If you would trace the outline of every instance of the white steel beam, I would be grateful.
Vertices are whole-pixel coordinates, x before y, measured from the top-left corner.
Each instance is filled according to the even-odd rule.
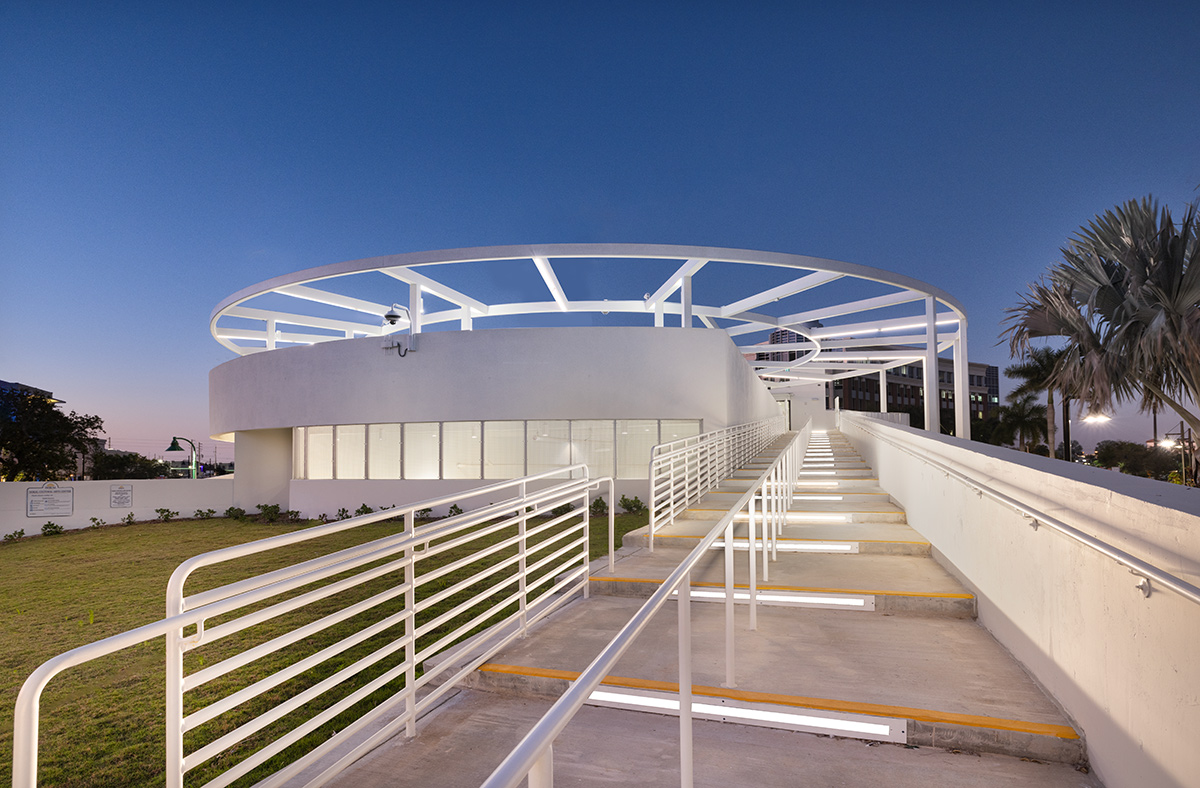
[[[845,336],[859,336],[869,334],[876,334],[889,331],[918,329],[922,331],[919,342],[924,342],[925,320],[923,316],[893,318],[875,321],[866,321],[861,323],[826,326],[804,332],[815,339],[820,339]],[[937,325],[950,325],[958,323],[958,316],[951,312],[944,312],[937,315]],[[888,342],[897,341],[890,337],[882,337]]]
[[[477,313],[484,315],[488,313],[489,305],[479,301],[412,269],[399,267],[395,268],[381,269],[382,273],[405,283],[420,285],[423,290],[433,295],[461,306],[468,306]]]
[[[369,335],[378,335],[383,333],[379,324],[362,323],[259,309],[241,306],[236,306],[226,310],[222,316],[266,321],[273,320],[278,324],[283,324],[319,328],[344,332],[348,330]],[[407,325],[407,321],[401,320],[397,328]]]
[[[531,258],[535,264],[547,287],[551,293],[560,310],[565,312],[569,310],[569,305],[564,291],[548,259],[544,257],[535,256]]]
[[[955,403],[955,433],[957,437],[970,440],[971,433],[970,391],[968,377],[969,372],[967,352],[965,317],[960,323],[958,334],[953,344],[954,395]]]
[[[843,274],[831,272],[817,272],[808,275],[737,301],[722,308],[720,316],[726,318],[773,301],[799,293],[842,278]]]
[[[871,310],[918,301],[925,297],[920,293],[909,290],[904,290],[898,292],[866,299],[821,308],[782,317],[778,321],[780,326],[787,326],[809,322],[822,319]]]
[[[926,332],[927,336],[923,362],[924,404],[925,426],[927,432],[940,433],[940,392],[938,376],[939,370],[936,330],[936,301],[931,295],[925,298],[926,320]]]
[[[685,261],[676,272],[661,285],[645,302],[645,307],[647,311],[652,308],[658,303],[663,301],[682,285],[684,277],[688,277],[696,273],[709,261],[702,258],[693,258]]]
[[[381,318],[386,313],[390,306],[325,291],[304,285],[290,285],[273,290],[277,293],[301,299],[325,304],[373,315]]]
[[[817,347],[826,348],[853,348],[918,344],[924,342],[926,336],[922,335],[890,336],[885,339],[876,336],[850,339],[824,339],[819,342],[803,342],[745,345],[738,346],[739,352],[764,352],[769,348],[769,352],[806,351]],[[958,334],[943,333],[938,335],[939,349],[945,343],[954,341]]]
[[[780,327],[778,319],[772,316],[753,313],[741,313],[734,318],[747,321],[743,324],[732,326],[726,329],[730,337],[764,330],[773,330]]]

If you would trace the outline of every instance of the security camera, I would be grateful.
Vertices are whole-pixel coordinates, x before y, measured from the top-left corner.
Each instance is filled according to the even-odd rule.
[[[384,315],[384,320],[390,325],[395,325],[401,320],[401,314],[393,308],[387,311]]]

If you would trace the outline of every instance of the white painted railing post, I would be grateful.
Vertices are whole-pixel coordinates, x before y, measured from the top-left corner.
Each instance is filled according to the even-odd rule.
[[[680,738],[680,748],[681,788],[692,788],[693,784],[692,690],[690,571],[683,576],[678,591],[678,634]]]
[[[184,630],[182,628],[169,631],[166,636],[165,669],[165,724],[166,732],[165,785],[169,788],[182,788],[184,776],[183,711],[183,642]],[[177,590],[169,583],[165,610],[167,618],[182,613],[184,605],[182,584]]]
[[[524,503],[526,499],[526,485],[522,483],[520,489],[522,504],[520,508],[519,525],[519,613],[520,629],[522,638],[527,636],[528,619],[527,614],[527,587],[526,583],[527,569],[527,508]]]
[[[724,540],[725,598],[725,646],[726,680],[724,686],[731,688],[736,687],[735,676],[734,619],[734,590],[734,565],[733,544],[734,532],[732,518],[725,529]]]
[[[610,504],[607,510],[608,514],[609,556],[608,568],[610,573],[615,571],[615,511],[617,504],[615,496],[615,481],[611,476],[608,480],[609,488],[609,496]],[[653,496],[653,490],[651,494]]]
[[[755,498],[760,494],[756,493],[750,497],[748,507],[748,548],[749,596],[749,629],[753,631],[757,630],[757,586],[756,565],[757,561],[756,514]]]
[[[405,567],[404,577],[408,587],[405,592],[405,609],[407,613],[404,619],[404,634],[412,638],[405,654],[408,665],[405,672],[405,711],[406,717],[405,734],[408,739],[416,736],[416,666],[414,657],[418,651],[415,636],[416,627],[415,616],[415,562],[416,556],[414,547],[410,546],[404,551]],[[410,537],[415,531],[415,511],[411,508],[405,513],[404,524],[404,533]]]
[[[528,774],[528,788],[553,788],[553,744],[547,746],[545,750],[530,770]]]

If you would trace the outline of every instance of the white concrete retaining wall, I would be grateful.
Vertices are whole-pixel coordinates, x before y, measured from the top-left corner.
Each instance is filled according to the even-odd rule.
[[[1091,764],[1107,788],[1181,788],[1198,785],[1200,757],[1200,605],[1159,586],[1147,599],[1135,586],[1139,579],[1109,558],[1045,527],[1035,529],[1020,515],[893,446],[869,436],[859,425],[865,417],[842,413],[841,429],[877,472],[883,488],[906,509],[909,523],[931,541],[940,559],[978,594],[979,620],[1009,649],[1059,702],[1084,733]],[[1035,508],[1195,585],[1200,585],[1200,491],[1155,481],[886,424],[876,424],[881,432]]]
[[[191,517],[197,509],[212,509],[219,515],[233,504],[234,479],[230,476],[205,479],[169,479],[54,482],[58,489],[47,488],[45,483],[0,482],[0,535],[24,529],[26,536],[39,534],[43,525],[50,520],[68,530],[90,527],[93,516],[110,524],[118,522],[132,512],[136,520],[149,520],[157,518],[156,509],[165,508],[179,512],[179,517]],[[39,513],[29,516],[30,503]],[[57,514],[52,512],[65,511],[69,505],[71,514]]]

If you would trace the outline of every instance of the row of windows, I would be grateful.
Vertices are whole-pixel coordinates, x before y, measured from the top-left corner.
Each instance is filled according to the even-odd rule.
[[[293,479],[510,479],[586,462],[592,475],[631,479],[646,479],[651,448],[658,444],[700,434],[701,420],[561,420],[425,422],[298,427],[293,429]]]

